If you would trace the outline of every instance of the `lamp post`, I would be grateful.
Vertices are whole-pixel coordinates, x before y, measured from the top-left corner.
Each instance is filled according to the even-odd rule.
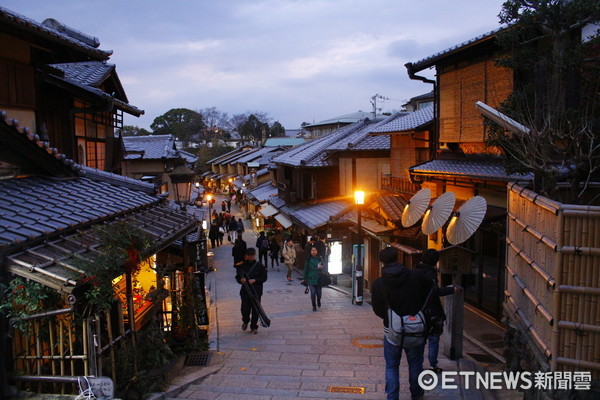
[[[354,264],[353,279],[353,304],[355,300],[357,305],[362,305],[363,299],[363,277],[362,254],[362,224],[361,207],[364,203],[365,195],[365,191],[354,191],[355,203],[357,205],[358,223],[358,235],[357,258]]]
[[[174,200],[181,208],[185,209],[185,207],[190,198],[192,182],[194,178],[194,173],[184,164],[179,164],[169,175],[174,192],[175,196]]]
[[[212,196],[213,195],[209,194],[207,196],[207,201],[209,209],[208,218],[209,224],[212,223],[212,215],[211,211],[212,207]]]

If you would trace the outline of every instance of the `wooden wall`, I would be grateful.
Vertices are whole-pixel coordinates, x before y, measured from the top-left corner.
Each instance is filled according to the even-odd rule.
[[[483,118],[475,106],[476,101],[482,101],[492,107],[497,107],[512,91],[512,70],[497,67],[492,60],[481,60],[442,67],[439,79],[440,97],[440,142],[484,142],[484,131]]]

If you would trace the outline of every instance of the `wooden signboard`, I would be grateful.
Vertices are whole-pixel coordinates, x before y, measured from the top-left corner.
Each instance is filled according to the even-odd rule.
[[[471,265],[474,252],[471,250],[461,246],[455,245],[440,250],[439,268],[441,273],[448,274],[471,274]]]

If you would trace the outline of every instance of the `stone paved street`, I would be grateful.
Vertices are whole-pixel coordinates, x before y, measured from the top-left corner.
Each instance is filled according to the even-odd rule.
[[[384,362],[382,344],[383,333],[381,320],[374,315],[368,302],[361,306],[352,305],[349,295],[334,288],[323,288],[322,308],[313,313],[309,297],[300,283],[300,274],[296,272],[292,283],[288,284],[283,268],[279,271],[269,269],[269,278],[265,284],[262,303],[272,322],[269,328],[259,327],[257,336],[241,329],[239,287],[234,278],[231,254],[232,245],[227,242],[213,250],[215,271],[208,274],[207,283],[211,298],[210,348],[216,353],[207,376],[178,387],[176,383],[164,397],[169,399],[272,400],[288,398],[311,399],[385,399]],[[435,389],[426,393],[425,399],[482,399],[482,395],[473,389],[467,390],[460,386],[455,389]],[[439,366],[446,370],[472,370],[476,367],[467,360],[450,361],[441,354]],[[401,369],[401,399],[410,399],[406,364],[403,358]],[[331,392],[333,386],[349,388],[364,388],[364,394]],[[255,245],[256,236],[248,224],[244,238],[250,247]]]

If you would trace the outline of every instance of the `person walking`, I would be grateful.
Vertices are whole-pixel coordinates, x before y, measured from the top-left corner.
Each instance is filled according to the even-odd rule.
[[[215,249],[218,245],[219,235],[219,231],[217,223],[214,219],[211,223],[208,236],[211,242],[211,248]]]
[[[295,263],[296,259],[296,251],[295,246],[293,240],[290,238],[286,240],[280,254],[283,258],[283,262],[287,268],[287,280],[292,282],[292,277],[293,267]]]
[[[421,310],[432,288],[432,282],[421,271],[408,269],[398,262],[398,251],[392,247],[388,247],[380,251],[379,258],[383,265],[381,272],[381,277],[374,280],[372,288],[372,307],[375,314],[383,319],[385,335],[389,328],[388,311],[390,307],[398,316],[415,315]],[[405,348],[392,344],[388,339],[384,337],[384,356],[386,364],[385,377],[386,381],[385,390],[388,400],[398,400],[400,387],[400,372],[399,368],[403,349],[408,363],[409,379],[409,386],[412,400],[423,399],[424,391],[418,383],[418,378],[423,369],[423,363],[424,343],[415,347]]]
[[[247,248],[246,242],[242,238],[240,234],[235,240],[234,246],[232,248],[232,254],[234,261],[234,266],[241,265],[245,260],[245,256]]]
[[[426,308],[425,312],[431,324],[429,334],[427,339],[428,347],[428,358],[430,369],[436,373],[443,372],[438,366],[439,341],[442,333],[446,316],[440,300],[440,297],[449,295],[459,291],[459,288],[452,286],[438,288],[438,279],[436,265],[440,257],[439,252],[434,249],[428,249],[423,254],[420,261],[414,268],[420,271],[431,281],[434,286],[438,296],[432,296]]]
[[[241,218],[238,218],[237,224],[236,228],[237,236],[241,237],[241,236],[245,231],[243,222]]]
[[[261,230],[259,237],[258,237],[255,245],[258,250],[259,258],[258,258],[260,262],[262,262],[264,257],[264,264],[263,264],[268,270],[268,253],[270,242],[269,244],[269,239],[265,236],[265,232]]]
[[[252,305],[252,294],[248,293],[243,284],[245,282],[252,286],[257,296],[257,299],[260,304],[263,291],[263,285],[267,280],[268,276],[265,266],[256,260],[256,250],[253,248],[247,248],[245,255],[245,261],[237,268],[236,281],[242,285],[240,290],[242,325],[242,330],[245,331],[250,323],[251,334],[257,334],[259,316],[257,311]]]
[[[318,254],[318,249],[315,247],[311,247],[309,253],[309,255],[305,262],[303,280],[304,284],[308,285],[310,291],[312,307],[313,311],[317,311],[317,306],[321,307],[322,288],[319,284],[319,272],[324,268],[323,263],[323,259]]]
[[[236,220],[234,216],[231,216],[231,218],[229,222],[229,239],[230,243],[234,242],[238,236],[242,236],[237,233],[238,227],[238,225]]]
[[[277,271],[280,271],[280,267],[279,260],[281,247],[277,241],[275,236],[272,236],[271,240],[270,241],[268,251],[269,249],[269,256],[271,259],[271,265],[273,269],[277,263]]]

